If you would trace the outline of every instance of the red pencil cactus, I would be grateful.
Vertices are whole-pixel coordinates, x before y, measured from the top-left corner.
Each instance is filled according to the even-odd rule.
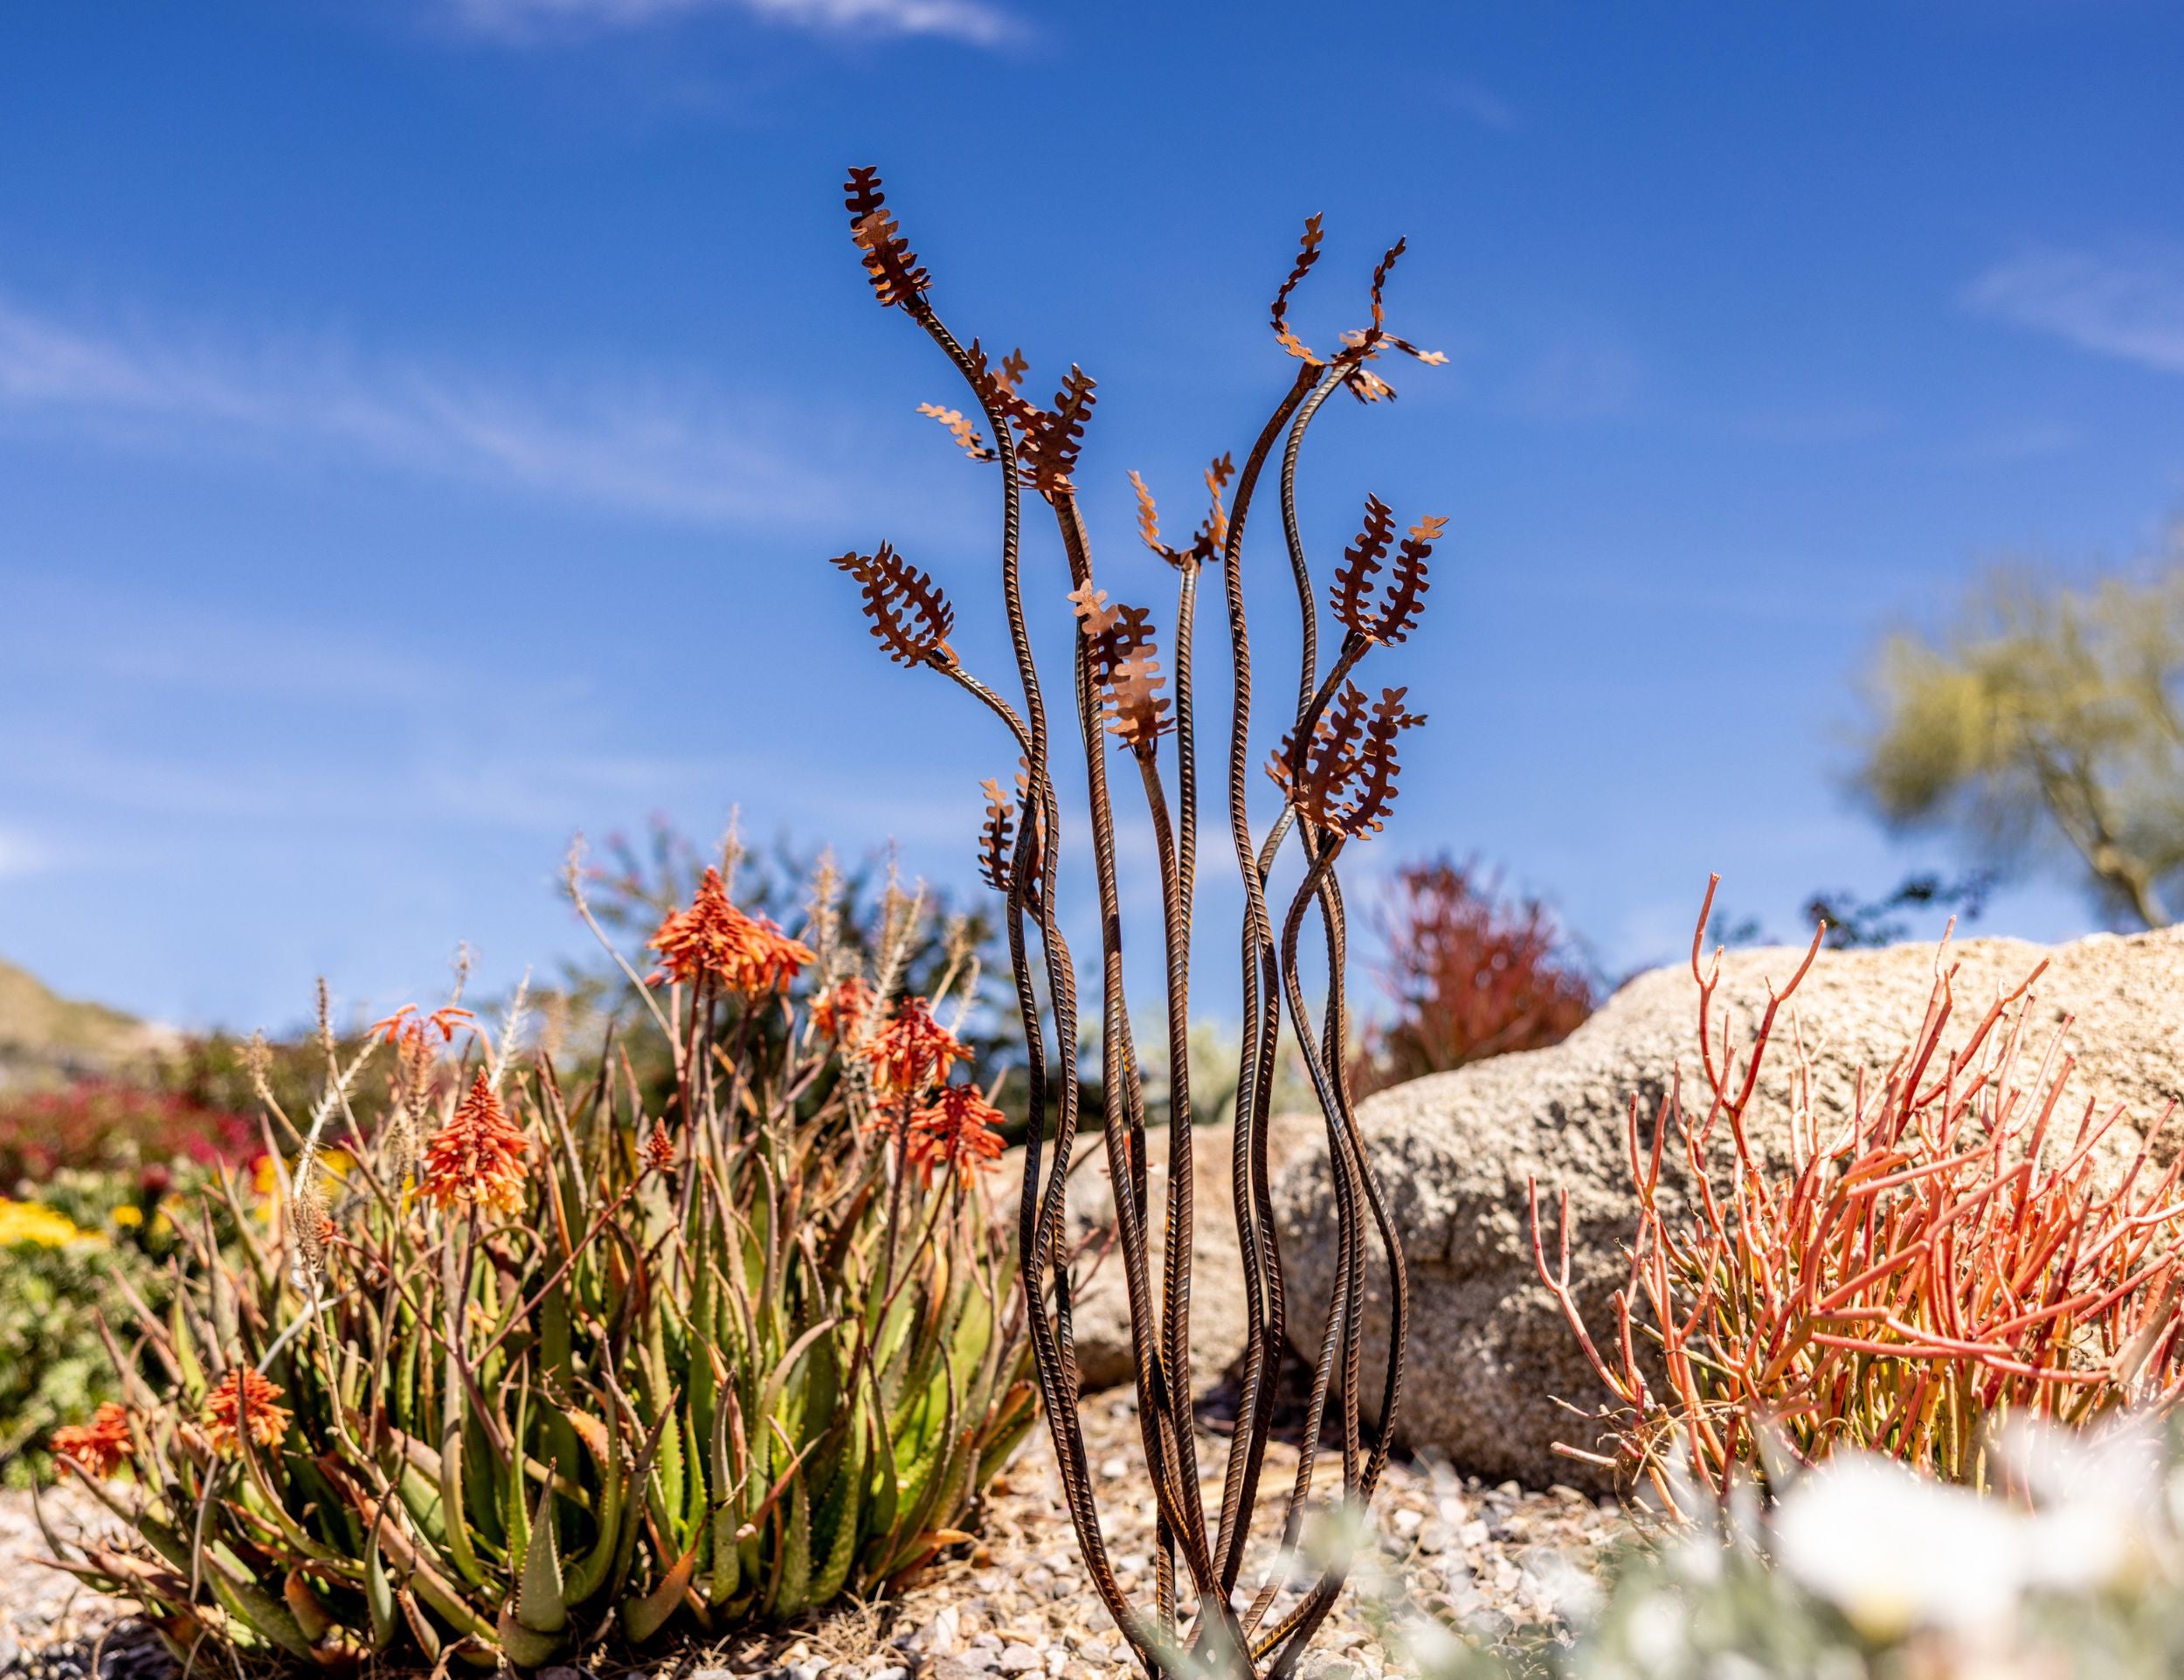
[[[1718,1495],[1739,1472],[1763,1473],[1768,1438],[1806,1463],[1843,1448],[1885,1453],[1945,1479],[1984,1486],[1999,1425],[2023,1419],[2081,1424],[2127,1406],[2160,1412],[2184,1399],[2184,1318],[2178,1305],[2184,1252],[2184,1153],[2157,1167],[2152,1152],[2170,1113],[2161,1114],[2132,1148],[2101,1148],[2122,1123],[2123,1110],[2063,1107],[2073,1061],[2060,1042],[2028,1048],[2025,1001],[2042,969],[1990,1006],[1953,1051],[1943,1040],[1956,1010],[1952,966],[1940,966],[1924,1019],[1904,1051],[1877,1081],[1860,1079],[1849,1114],[1830,1127],[1814,1111],[1810,1064],[1800,1045],[1785,1146],[1765,1146],[1753,1105],[1777,1020],[1821,948],[1821,929],[1797,973],[1768,1003],[1741,1066],[1712,1006],[1720,966],[1699,967],[1711,887],[1690,958],[1697,990],[1704,1107],[1671,1087],[1646,1137],[1632,1101],[1627,1144],[1638,1201],[1628,1284],[1614,1296],[1614,1333],[1604,1346],[1591,1335],[1570,1289],[1568,1200],[1563,1201],[1559,1265],[1549,1264],[1532,1186],[1534,1260],[1617,1405],[1601,1414],[1614,1456],[1562,1448],[1650,1485],[1676,1511],[1676,1463]]]

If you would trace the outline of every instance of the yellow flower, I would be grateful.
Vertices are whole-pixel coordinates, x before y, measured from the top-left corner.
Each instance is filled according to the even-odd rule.
[[[0,1197],[0,1248],[28,1243],[52,1248],[93,1236],[58,1211],[38,1203],[16,1201]]]
[[[142,1210],[134,1204],[124,1204],[114,1208],[111,1214],[112,1220],[116,1226],[132,1229],[142,1226],[144,1219]]]

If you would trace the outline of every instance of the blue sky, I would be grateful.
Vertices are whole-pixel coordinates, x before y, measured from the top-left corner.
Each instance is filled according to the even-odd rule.
[[[863,852],[893,837],[910,869],[968,889],[978,783],[1013,760],[958,695],[880,658],[826,556],[891,537],[950,587],[966,658],[1001,669],[989,595],[992,486],[914,406],[957,399],[930,346],[870,302],[839,211],[842,166],[878,162],[951,323],[1028,353],[1038,382],[1082,362],[1102,391],[1082,470],[1107,585],[1169,616],[1165,577],[1130,539],[1126,470],[1141,468],[1180,514],[1206,456],[1245,443],[1289,373],[1262,320],[1303,214],[1326,211],[1330,253],[1298,303],[1308,339],[1356,323],[1380,245],[1407,233],[1393,321],[1452,364],[1397,370],[1399,404],[1330,413],[1304,469],[1305,522],[1330,563],[1365,492],[1450,519],[1425,629],[1382,666],[1426,713],[1392,829],[1358,858],[1361,875],[1434,848],[1479,854],[1559,905],[1612,971],[1674,954],[1711,868],[1730,904],[1787,930],[1815,887],[1878,892],[1946,851],[1884,837],[1840,789],[1856,669],[1883,628],[1933,618],[1983,557],[2019,550],[2082,565],[2145,553],[2184,503],[2183,13],[2164,4],[1507,5],[1033,7],[1011,0],[322,0],[180,6],[109,3],[0,12],[0,948],[63,988],[188,1024],[292,1021],[321,971],[359,1008],[431,990],[465,938],[494,984],[579,946],[551,883],[566,840],[666,813],[705,833],[740,804],[748,828]],[[2091,925],[2076,893],[2035,879],[2005,895],[1983,926],[2053,938]]]

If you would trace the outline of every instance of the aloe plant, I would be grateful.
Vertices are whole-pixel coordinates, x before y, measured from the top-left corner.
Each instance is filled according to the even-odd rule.
[[[888,1081],[900,1019],[936,1032],[927,999],[888,1001],[888,977],[849,971],[822,890],[805,944],[735,909],[716,875],[653,938],[664,968],[644,985],[645,1016],[667,1040],[673,1088],[649,1102],[629,1058],[611,1048],[578,1089],[508,1032],[497,1045],[460,1009],[392,1017],[357,1061],[334,1068],[273,1204],[254,1206],[240,1177],[218,1183],[237,1242],[223,1255],[204,1224],[170,1307],[135,1325],[164,1383],[133,1377],[104,1453],[55,1444],[140,1542],[55,1553],[103,1589],[135,1600],[172,1642],[340,1669],[370,1656],[531,1666],[608,1641],[640,1645],[677,1628],[708,1633],[889,1588],[963,1539],[967,1513],[1035,1415],[1014,1268],[976,1183],[985,1152],[937,1127],[983,1105],[969,1088]],[[337,1152],[320,1144],[371,1058],[392,1080],[387,1121]]]

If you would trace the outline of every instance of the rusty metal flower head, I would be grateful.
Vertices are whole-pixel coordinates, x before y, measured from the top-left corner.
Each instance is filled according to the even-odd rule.
[[[1102,716],[1109,731],[1140,756],[1151,756],[1159,737],[1172,728],[1167,697],[1157,692],[1166,685],[1155,651],[1154,636],[1147,610],[1126,605],[1109,605],[1106,593],[1088,581],[1068,596],[1076,615],[1092,679],[1102,696]]]
[[[970,1187],[980,1173],[995,1171],[1006,1144],[999,1130],[1006,1117],[985,1099],[976,1084],[943,1085],[931,1103],[916,1110],[910,1118],[909,1156],[928,1186],[943,1172],[953,1176],[960,1186]]]
[[[1145,546],[1180,570],[1190,570],[1216,559],[1227,540],[1228,525],[1223,494],[1235,471],[1231,455],[1226,452],[1210,465],[1204,476],[1209,496],[1209,510],[1186,545],[1178,549],[1162,541],[1155,498],[1139,474],[1133,470],[1128,474],[1137,498],[1139,536]]]
[[[990,462],[998,459],[998,450],[987,443],[976,424],[957,409],[928,403],[919,404],[917,411],[935,419],[946,427],[969,459],[979,462]]]
[[[1008,892],[1013,863],[1017,803],[1006,795],[998,780],[988,778],[980,784],[985,800],[985,815],[979,832],[978,865],[981,879],[996,891]]]
[[[528,1140],[510,1119],[484,1073],[480,1072],[447,1123],[426,1143],[420,1193],[442,1208],[456,1206],[515,1207],[520,1197]]]
[[[285,1392],[252,1367],[232,1368],[207,1397],[202,1420],[207,1437],[216,1450],[225,1455],[237,1455],[244,1434],[258,1447],[273,1447],[287,1434],[290,1414],[279,1404]]]
[[[871,557],[852,552],[834,558],[833,563],[853,577],[860,586],[872,631],[894,662],[911,667],[923,664],[953,665],[956,658],[947,640],[954,624],[954,610],[929,574],[912,566],[885,542]]]
[[[1395,737],[1426,720],[1402,705],[1406,688],[1384,688],[1380,701],[1369,708],[1365,694],[1353,683],[1345,681],[1332,704],[1322,715],[1304,750],[1298,752],[1294,736],[1287,736],[1268,768],[1298,816],[1313,826],[1354,839],[1379,831],[1395,798],[1399,770]]]
[[[846,188],[846,204],[852,219],[853,236],[864,255],[865,266],[879,301],[886,307],[908,307],[923,300],[931,278],[910,250],[891,213],[884,208],[884,197],[876,168],[852,168]]]
[[[808,946],[785,935],[769,917],[747,916],[729,900],[719,869],[706,868],[688,909],[669,912],[647,944],[660,954],[662,975],[683,985],[710,978],[753,999],[784,991],[816,956]]]
[[[1019,454],[1026,482],[1049,501],[1074,487],[1072,479],[1082,443],[1084,428],[1095,401],[1095,382],[1073,363],[1049,410],[1032,409],[1019,424]]]
[[[970,1059],[969,1048],[933,1017],[929,1001],[921,995],[903,999],[888,1026],[867,1040],[860,1052],[870,1066],[875,1091],[904,1098],[914,1097],[945,1077],[955,1062]]]
[[[1400,643],[1416,626],[1428,585],[1427,561],[1447,521],[1443,516],[1427,516],[1410,527],[1400,546],[1387,586],[1376,597],[1372,578],[1380,571],[1393,535],[1393,516],[1389,508],[1376,496],[1368,496],[1364,524],[1358,540],[1346,550],[1330,589],[1330,606],[1336,617],[1351,634],[1365,644]]]
[[[58,1428],[49,1439],[49,1449],[58,1462],[65,1462],[90,1476],[102,1478],[113,1476],[133,1453],[133,1440],[128,1410],[117,1402],[102,1402],[88,1423]]]
[[[979,785],[986,804],[978,839],[978,869],[981,879],[998,892],[1009,893],[1013,872],[1020,866],[1027,872],[1027,890],[1035,895],[1041,866],[1039,842],[1044,822],[1034,806],[1029,829],[1019,833],[1020,813],[1030,801],[1030,776],[1027,763],[1019,758],[1012,794],[1005,792],[998,779],[987,778]],[[1019,863],[1017,854],[1020,849],[1027,854]]]
[[[1324,237],[1321,215],[1309,217],[1296,258],[1272,306],[1269,320],[1277,340],[1289,355],[1313,367],[1338,368],[1343,384],[1363,403],[1394,398],[1394,388],[1365,363],[1378,358],[1384,348],[1397,349],[1431,367],[1446,363],[1444,353],[1422,350],[1406,340],[1386,330],[1385,284],[1407,245],[1400,238],[1385,253],[1372,273],[1370,288],[1371,327],[1342,333],[1343,349],[1331,357],[1322,357],[1300,340],[1288,321],[1289,298],[1320,259]]]

